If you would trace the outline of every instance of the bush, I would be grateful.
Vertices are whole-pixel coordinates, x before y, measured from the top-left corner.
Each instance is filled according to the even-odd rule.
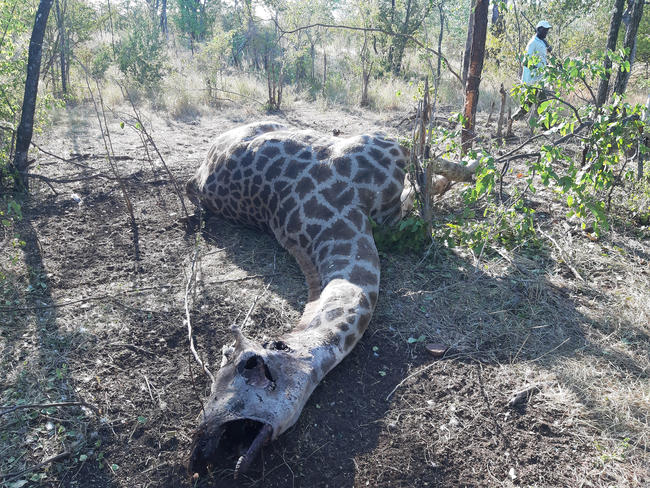
[[[165,48],[164,39],[158,27],[147,14],[140,9],[136,9],[131,18],[131,23],[127,25],[127,30],[116,46],[117,63],[119,68],[129,79],[146,88],[151,88],[161,81],[166,71],[167,54]]]

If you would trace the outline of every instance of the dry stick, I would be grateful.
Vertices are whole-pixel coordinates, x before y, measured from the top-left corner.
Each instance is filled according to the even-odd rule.
[[[437,364],[437,361],[435,361],[421,368],[408,376],[398,383],[393,389],[386,397],[385,401],[389,401],[391,397],[396,391],[400,387],[409,380],[416,376],[417,376],[431,368]]]
[[[185,291],[184,301],[185,305],[186,321],[190,350],[198,364],[199,364],[204,372],[214,384],[214,377],[202,360],[200,358],[196,350],[194,345],[190,313],[189,304],[189,297],[192,286],[195,282],[196,274],[195,266],[199,251],[198,241],[197,239],[195,246],[195,252],[192,261],[190,271],[190,275],[188,276]]]
[[[28,307],[0,307],[0,312],[29,311],[39,309],[60,308],[91,301],[114,300],[121,296],[133,293],[140,293],[149,290],[157,290],[161,287],[145,287],[137,290],[127,291],[119,295],[103,295],[85,298],[57,304],[36,305]],[[214,281],[209,284],[220,284],[240,282],[253,279],[274,277],[280,273],[270,273],[272,274],[260,275],[254,275],[238,278]],[[168,288],[172,288],[177,285],[169,285]],[[159,312],[155,310],[151,312]]]
[[[143,132],[146,138],[153,147],[170,179],[181,204],[184,213],[187,218],[189,215],[185,204],[184,199],[179,187],[177,180],[169,168],[153,139],[147,130],[141,118],[140,114],[136,108],[131,96],[127,88],[118,83],[122,91],[123,88],[123,94],[126,93],[126,97],[130,104],[135,115],[136,119],[140,126],[139,130]]]
[[[0,478],[4,478],[4,483],[7,483],[21,476],[26,473],[35,471],[44,466],[50,463],[62,460],[71,456],[71,452],[67,451],[51,457],[33,466],[25,469],[19,472],[13,473],[8,473],[0,476]]]
[[[545,232],[538,226],[537,229],[539,232],[552,242],[559,252],[561,257],[564,261],[564,262],[574,275],[578,279],[583,282],[585,282],[585,280],[575,268],[571,265],[568,257],[564,251],[552,236],[551,236]]]
[[[268,290],[272,282],[272,280],[271,280],[264,289],[261,293],[256,296],[247,313],[242,322],[241,326],[239,326],[240,331],[243,331],[246,324],[250,316],[262,295]]]
[[[500,94],[501,98],[500,105],[499,117],[498,119],[496,136],[499,141],[502,137],[503,122],[504,120],[506,101],[506,92],[503,83],[500,86]]]
[[[5,410],[0,411],[0,416],[7,414],[20,409],[24,409],[31,408],[38,409],[56,407],[78,406],[82,406],[86,407],[90,409],[98,416],[100,416],[100,412],[98,408],[93,405],[87,403],[82,401],[76,401],[72,402],[47,403],[41,404],[24,404],[12,406],[4,406]]]
[[[114,152],[109,130],[107,124],[103,101],[98,82],[95,80],[96,87],[98,91],[102,113],[102,117],[100,117],[100,113],[92,90],[90,84],[88,72],[83,64],[79,62],[85,74],[85,81],[91,97],[99,125],[109,165],[117,180],[122,192],[130,218],[133,235],[133,241],[135,257],[136,262],[139,261],[138,232],[137,224],[135,218],[133,207],[127,192],[124,182],[121,178],[114,160]],[[137,271],[137,264],[135,268]]]

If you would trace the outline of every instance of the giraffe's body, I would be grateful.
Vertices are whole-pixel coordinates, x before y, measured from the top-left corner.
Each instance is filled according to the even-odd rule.
[[[409,153],[397,143],[381,134],[367,135],[344,139],[324,136],[308,130],[290,129],[271,121],[248,125],[226,132],[215,141],[205,161],[187,186],[188,194],[193,201],[224,217],[270,231],[296,259],[305,275],[309,289],[308,303],[299,323],[292,331],[275,341],[261,346],[238,334],[234,348],[224,348],[222,367],[218,373],[195,442],[190,464],[192,468],[208,461],[228,427],[246,420],[258,430],[264,425],[271,426],[273,439],[294,424],[307,400],[322,378],[350,352],[365,331],[377,301],[380,274],[378,256],[372,236],[370,218],[379,223],[394,223],[401,217],[403,210],[405,171]]]

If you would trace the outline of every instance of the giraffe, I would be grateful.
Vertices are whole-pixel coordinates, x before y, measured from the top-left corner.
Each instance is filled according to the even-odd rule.
[[[378,253],[374,243],[370,218],[380,224],[395,224],[408,210],[410,189],[404,173],[409,159],[409,151],[382,133],[345,138],[324,136],[310,130],[300,130],[272,122],[258,122],[230,130],[217,138],[196,174],[185,186],[191,202],[226,218],[268,231],[294,256],[305,276],[308,288],[308,301],[296,327],[275,340],[261,344],[246,337],[234,327],[234,346],[224,346],[222,361],[193,439],[188,465],[189,473],[199,471],[240,442],[251,446],[236,464],[235,478],[248,468],[263,444],[275,439],[294,424],[315,387],[355,346],[366,330],[378,298],[380,274]]]

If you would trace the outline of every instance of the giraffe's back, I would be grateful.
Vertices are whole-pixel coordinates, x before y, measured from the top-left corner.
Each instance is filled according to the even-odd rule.
[[[279,240],[306,247],[333,223],[341,227],[349,224],[364,226],[368,215],[379,223],[399,219],[401,209],[400,198],[404,183],[405,169],[408,159],[407,153],[397,142],[379,134],[340,138],[322,135],[310,130],[299,130],[271,122],[260,122],[236,128],[223,134],[215,140],[206,159],[187,186],[190,198],[226,218],[271,231]]]

